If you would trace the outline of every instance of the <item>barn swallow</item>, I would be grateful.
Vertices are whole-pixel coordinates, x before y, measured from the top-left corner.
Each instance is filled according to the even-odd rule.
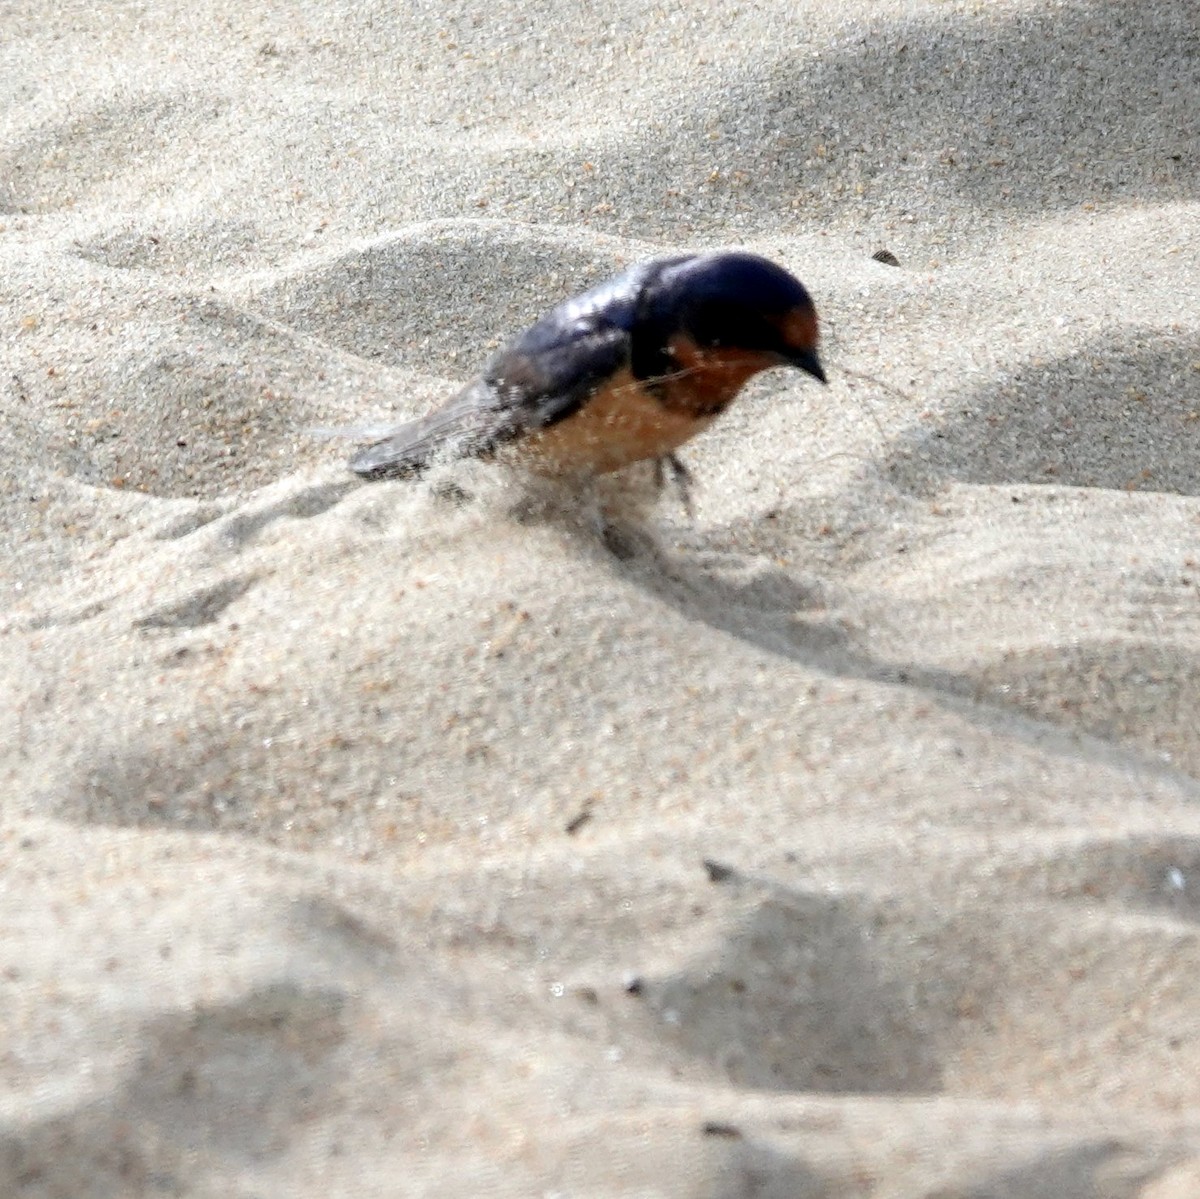
[[[558,305],[497,353],[481,375],[441,408],[399,427],[351,457],[349,468],[367,480],[417,475],[438,460],[491,457],[510,446],[513,458],[538,474],[575,476],[599,475],[645,460],[654,460],[660,481],[666,466],[685,491],[689,473],[674,452],[723,413],[752,375],[779,365],[798,367],[824,384],[826,379],[817,351],[819,333],[816,311],[804,286],[785,269],[761,257],[739,251],[653,259]]]

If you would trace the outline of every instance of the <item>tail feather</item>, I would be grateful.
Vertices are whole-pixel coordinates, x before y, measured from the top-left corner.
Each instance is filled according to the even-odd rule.
[[[429,466],[439,447],[441,441],[423,432],[427,420],[421,419],[399,426],[388,436],[365,447],[350,457],[348,465],[351,471],[366,479],[403,478],[419,474]]]
[[[483,455],[494,449],[498,441],[504,439],[503,421],[494,406],[481,402],[490,397],[490,393],[481,396],[478,384],[467,389],[448,404],[425,416],[398,426],[385,437],[361,449],[350,458],[348,466],[353,472],[366,479],[404,478],[419,475],[436,462]]]

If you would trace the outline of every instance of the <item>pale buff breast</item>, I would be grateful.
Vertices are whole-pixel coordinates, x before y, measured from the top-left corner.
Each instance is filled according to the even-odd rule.
[[[660,399],[648,393],[626,372],[622,372],[587,401],[577,413],[524,439],[518,447],[519,458],[534,470],[558,474],[600,474],[618,470],[639,461],[666,456],[712,423],[714,415],[697,416],[665,406]]]
[[[680,367],[678,373],[659,379],[655,391],[647,391],[626,369],[620,372],[572,416],[521,441],[519,455],[533,469],[544,472],[601,474],[621,469],[636,462],[664,457],[707,428],[754,374],[778,364],[775,356],[730,348],[703,352],[687,339],[677,338],[671,342],[671,354]]]

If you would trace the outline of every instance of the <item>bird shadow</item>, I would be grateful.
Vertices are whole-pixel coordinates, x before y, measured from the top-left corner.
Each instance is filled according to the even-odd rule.
[[[1200,781],[1175,765],[1145,753],[1123,739],[1060,724],[1004,699],[989,683],[964,672],[881,658],[865,649],[852,624],[841,615],[835,587],[816,578],[797,577],[780,567],[764,564],[756,555],[727,552],[679,552],[668,549],[648,531],[622,531],[623,554],[608,556],[610,568],[630,584],[644,590],[683,615],[784,660],[798,663],[832,678],[854,680],[916,692],[984,732],[1014,738],[1043,752],[1076,762],[1083,760],[1167,780],[1200,796]]]

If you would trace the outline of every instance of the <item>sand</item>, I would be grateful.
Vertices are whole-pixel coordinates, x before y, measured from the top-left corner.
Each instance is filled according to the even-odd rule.
[[[37,4],[0,8],[0,686],[0,1196],[460,1196],[952,1199],[1195,1199],[1200,1190],[1200,42],[1194,0],[872,0],[581,6],[566,2]],[[765,375],[685,456],[699,482],[694,516],[669,495],[625,513],[624,558],[597,536],[586,496],[521,506],[517,482],[486,466],[459,472],[476,501],[458,508],[428,483],[359,484],[343,467],[350,446],[312,430],[402,420],[447,396],[505,339],[561,297],[654,253],[738,245],[772,256],[803,278],[823,315],[829,389],[785,371]]]

